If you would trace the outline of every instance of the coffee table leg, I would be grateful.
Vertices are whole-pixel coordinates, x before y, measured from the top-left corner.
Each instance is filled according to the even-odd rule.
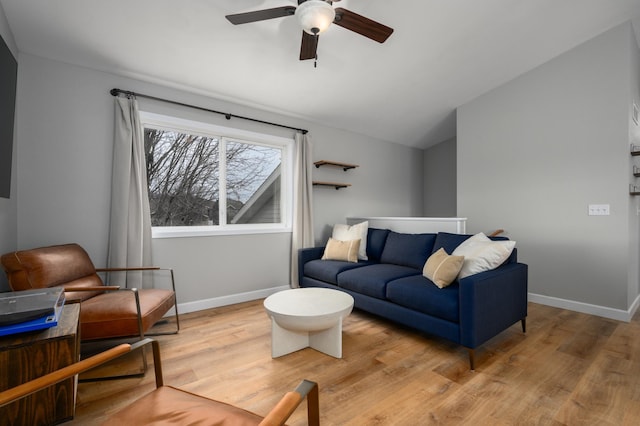
[[[309,346],[312,348],[336,358],[342,358],[342,318],[340,318],[335,326],[326,330],[311,332],[309,334]]]
[[[272,342],[271,346],[272,358],[276,358],[296,351],[310,346],[309,343],[309,334],[306,332],[299,332],[288,330],[279,326],[273,318],[271,319],[272,325]]]

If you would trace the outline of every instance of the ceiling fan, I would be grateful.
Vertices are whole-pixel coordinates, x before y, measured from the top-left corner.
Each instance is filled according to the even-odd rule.
[[[377,22],[343,8],[333,8],[332,3],[340,0],[298,0],[298,7],[286,6],[230,15],[225,16],[232,24],[236,25],[295,15],[303,29],[300,56],[300,60],[317,59],[317,49],[319,34],[326,30],[332,23],[357,33],[380,43],[384,43],[392,33],[393,29]]]

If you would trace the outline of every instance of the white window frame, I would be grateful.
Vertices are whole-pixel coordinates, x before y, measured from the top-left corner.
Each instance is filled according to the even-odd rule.
[[[282,149],[281,176],[281,193],[280,202],[281,222],[266,224],[226,224],[226,200],[221,200],[226,194],[226,173],[220,173],[220,205],[225,207],[220,209],[220,225],[202,226],[178,226],[152,227],[152,238],[200,237],[205,236],[251,234],[292,232],[293,192],[293,176],[294,140],[282,137],[244,130],[225,127],[208,123],[148,112],[140,110],[140,118],[143,135],[145,126],[159,129],[190,133],[203,136],[217,138],[221,144],[220,157],[220,169],[226,171],[225,151],[227,141],[260,145],[275,148]]]

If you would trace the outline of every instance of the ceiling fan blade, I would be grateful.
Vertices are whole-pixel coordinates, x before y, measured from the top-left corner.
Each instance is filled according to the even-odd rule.
[[[300,54],[300,60],[316,59],[318,39],[320,37],[309,34],[302,30],[302,40]]]
[[[281,7],[242,13],[225,16],[232,24],[236,25],[271,19],[293,15],[295,13],[296,7],[290,6],[285,6]]]
[[[380,43],[384,43],[394,30],[391,28],[365,17],[350,11],[343,8],[335,8],[336,16],[334,22],[335,24],[347,29],[355,32],[376,41]]]

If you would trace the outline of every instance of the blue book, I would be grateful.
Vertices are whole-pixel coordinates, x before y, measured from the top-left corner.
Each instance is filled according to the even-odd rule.
[[[25,332],[49,328],[57,325],[64,305],[65,299],[63,288],[53,288],[51,289],[40,289],[15,292],[0,293],[0,336],[8,335]]]

